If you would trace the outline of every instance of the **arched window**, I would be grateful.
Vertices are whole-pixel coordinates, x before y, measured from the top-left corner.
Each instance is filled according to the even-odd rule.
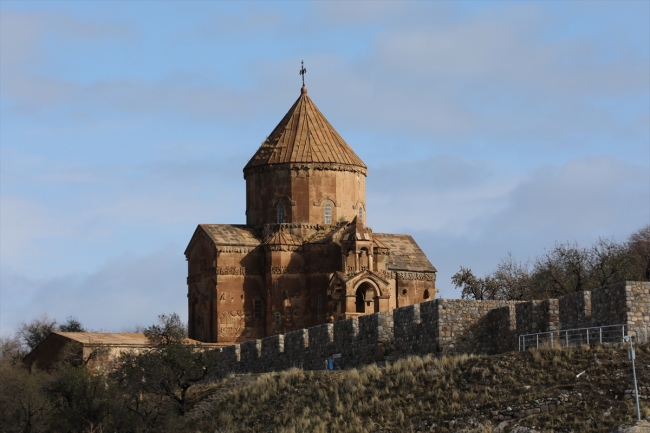
[[[284,223],[285,221],[285,207],[283,203],[279,203],[277,206],[277,223]]]
[[[325,204],[324,208],[325,224],[331,224],[332,216],[331,209],[331,205],[329,204]]]
[[[358,217],[361,222],[363,222],[363,209],[360,205],[359,208]]]
[[[275,312],[275,325],[278,325],[279,327],[281,320],[281,316],[279,312]]]

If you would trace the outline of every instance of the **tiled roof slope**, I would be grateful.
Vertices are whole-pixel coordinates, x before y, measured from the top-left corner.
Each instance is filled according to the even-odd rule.
[[[373,233],[372,237],[387,245],[390,249],[390,255],[389,262],[387,266],[388,270],[398,270],[418,272],[437,272],[436,268],[431,264],[424,253],[410,235],[392,234]]]
[[[303,86],[300,96],[284,117],[267,138],[245,167],[244,171],[253,167],[272,164],[293,163],[328,163],[352,165],[364,168],[367,167],[337,132],[318,109],[307,94],[307,89]]]
[[[199,225],[212,240],[217,245],[250,246],[256,246],[260,244],[260,240],[255,237],[254,233],[251,229],[244,225],[216,224],[201,224]]]
[[[371,240],[370,231],[366,229],[362,221],[355,216],[353,220],[345,231],[341,238],[342,241],[351,240],[355,239],[358,240]]]
[[[149,345],[148,339],[146,338],[144,334],[136,333],[106,333],[84,332],[56,332],[54,333],[77,342],[88,345],[100,344],[105,345],[123,345],[144,346]]]
[[[114,333],[92,332],[61,332],[57,331],[52,333],[77,342],[88,345],[125,346],[151,346],[151,344],[146,336],[141,333]],[[198,343],[206,345],[210,345],[214,343],[202,343],[193,339],[185,338],[185,342],[189,344],[194,344]]]
[[[272,236],[263,243],[266,245],[302,245],[302,240],[299,236],[293,235],[289,233],[285,233],[283,230],[279,230]]]

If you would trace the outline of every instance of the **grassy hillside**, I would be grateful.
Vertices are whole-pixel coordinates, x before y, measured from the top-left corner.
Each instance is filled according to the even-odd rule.
[[[550,349],[477,357],[411,358],[398,361],[385,368],[370,366],[361,369],[335,372],[291,370],[279,373],[265,374],[207,405],[207,409],[186,422],[187,431],[234,432],[400,432],[438,431],[491,432],[499,425],[507,432],[517,425],[532,427],[540,431],[610,432],[623,423],[632,423],[636,417],[634,400],[629,398],[629,390],[633,389],[631,366],[626,349],[601,346],[596,348]],[[642,397],[650,393],[650,346],[637,348],[637,373]],[[642,402],[642,416],[650,416],[650,405],[645,398]]]

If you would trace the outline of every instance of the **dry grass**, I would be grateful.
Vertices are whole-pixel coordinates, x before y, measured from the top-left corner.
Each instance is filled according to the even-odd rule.
[[[491,432],[498,421],[492,421],[492,411],[499,411],[541,399],[555,398],[562,394],[569,394],[572,407],[563,407],[520,420],[519,424],[545,431],[580,431],[611,432],[616,425],[633,422],[635,414],[633,400],[623,400],[625,390],[631,388],[631,367],[624,349],[600,346],[593,348],[584,347],[564,350],[547,349],[485,357],[472,356],[407,358],[381,369],[374,365],[358,369],[337,372],[290,370],[279,373],[261,375],[254,383],[237,390],[215,407],[212,415],[198,419],[189,431],[240,432],[261,432],[270,431],[286,433],[303,432],[407,432],[430,431],[433,423],[436,431]],[[637,353],[637,372],[641,386],[650,385],[650,347],[640,347]],[[644,417],[650,415],[650,406],[643,404]],[[587,371],[576,380],[576,375],[583,370]]]

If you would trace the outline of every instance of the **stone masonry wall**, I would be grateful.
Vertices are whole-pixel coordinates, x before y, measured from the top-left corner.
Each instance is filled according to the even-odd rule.
[[[627,320],[627,324],[635,326],[650,325],[650,282],[642,282],[628,281],[625,286],[626,294],[626,309],[628,313]]]
[[[543,301],[486,301],[447,299],[439,299],[396,309],[391,312],[377,313],[273,336],[217,349],[223,366],[220,374],[279,371],[295,366],[307,369],[325,369],[325,359],[334,354],[342,355],[334,361],[337,368],[351,368],[382,361],[414,355],[460,353],[501,353],[518,349],[518,335],[595,326],[626,324],[647,330],[650,323],[650,282],[622,282],[613,285]]]
[[[440,299],[439,304],[439,335],[437,348],[440,353],[496,353],[495,346],[494,329],[499,326],[495,321],[499,322],[499,318],[490,314],[493,310],[504,307],[508,307],[515,304],[508,301],[494,301],[490,300],[472,301],[453,299]]]
[[[284,370],[296,366],[311,370],[324,369],[326,359],[332,354],[342,354],[336,361],[337,368],[350,368],[381,361],[393,351],[393,322],[392,313],[377,313],[375,314],[291,332],[283,335],[277,335],[217,349],[222,367],[219,375],[223,376],[233,373],[255,373]]]
[[[592,292],[588,291],[584,291],[567,295],[559,298],[559,317],[562,329],[573,329],[597,326],[592,315],[592,309],[591,298]]]
[[[555,331],[560,329],[559,308],[559,302],[556,298],[539,301],[529,301],[520,303],[516,305],[516,329],[518,334],[526,334],[548,332]]]
[[[601,326],[607,324],[615,325],[616,324],[627,324],[627,305],[626,282],[621,282],[605,287],[597,288],[591,291],[592,319],[593,326]]]

